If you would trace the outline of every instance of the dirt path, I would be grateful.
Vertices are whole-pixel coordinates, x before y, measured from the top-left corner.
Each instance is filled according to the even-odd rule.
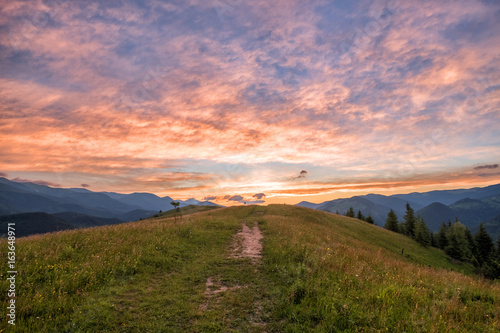
[[[246,226],[246,221],[243,221],[242,230],[235,235],[234,248],[231,254],[231,258],[251,258],[253,264],[258,262],[262,257],[262,245],[261,240],[263,236],[258,226],[258,222],[256,220],[252,229]]]
[[[252,228],[247,227],[246,221],[243,221],[241,231],[234,235],[231,254],[228,257],[238,259],[250,258],[253,273],[257,273],[258,269],[254,265],[260,262],[262,258],[262,245],[261,241],[263,236],[259,228],[259,224],[256,220]],[[245,284],[226,285],[221,276],[209,276],[205,284],[205,301],[200,308],[203,312],[210,308],[210,304],[218,306],[224,297],[226,291],[240,290],[243,292],[251,285]],[[256,307],[254,315],[255,318],[260,318],[262,311],[260,301],[255,301],[252,306]],[[266,324],[259,319],[251,319],[251,326],[264,327]],[[264,330],[259,331],[264,333]]]

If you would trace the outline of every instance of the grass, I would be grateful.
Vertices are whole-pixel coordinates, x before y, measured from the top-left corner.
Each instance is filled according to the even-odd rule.
[[[357,220],[304,208],[284,205],[271,205],[266,207],[250,206],[211,210],[184,217],[182,223],[166,216],[125,224],[81,230],[75,230],[18,239],[16,244],[17,278],[16,326],[7,328],[12,332],[261,332],[376,332],[382,331],[421,332],[494,332],[500,329],[500,284],[475,277],[470,266],[453,264],[442,251],[423,247],[405,237]],[[242,221],[257,221],[264,234],[264,250],[262,263],[254,265],[248,260],[229,258],[234,235],[240,230]],[[1,272],[5,275],[7,258],[6,241],[0,240]],[[227,290],[206,295],[206,281],[211,278],[214,289]],[[0,294],[3,310],[7,305],[7,292]],[[4,276],[0,282],[0,289],[8,290]],[[8,327],[6,321],[1,321],[0,333]]]

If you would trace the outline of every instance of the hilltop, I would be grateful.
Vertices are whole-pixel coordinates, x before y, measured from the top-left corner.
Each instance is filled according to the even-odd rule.
[[[173,217],[161,216],[124,224],[30,236],[17,240],[18,289],[16,326],[8,328],[13,332],[42,332],[46,331],[85,332],[196,332],[219,331],[275,332],[376,331],[464,331],[487,332],[500,328],[500,285],[498,281],[489,281],[473,275],[471,266],[450,261],[442,251],[434,248],[426,248],[406,237],[355,219],[307,208],[285,205],[222,208],[186,215],[175,223]],[[263,235],[261,255],[248,258],[233,253],[250,243],[243,235],[257,231]],[[1,269],[6,272],[6,253],[2,252]],[[0,289],[7,290],[7,280],[1,279]],[[6,295],[2,299],[2,307],[6,307]]]

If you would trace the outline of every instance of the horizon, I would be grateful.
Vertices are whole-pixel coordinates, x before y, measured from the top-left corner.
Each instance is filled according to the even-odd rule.
[[[190,198],[212,201],[225,206],[244,201],[256,204],[318,202],[372,193],[386,195],[488,186],[500,183],[500,60],[497,49],[500,44],[500,2],[472,0],[457,6],[452,0],[407,2],[391,0],[335,1],[313,0],[309,1],[245,2],[238,0],[146,2],[121,1],[102,3],[77,1],[44,3],[19,1],[3,2],[0,14],[0,58],[3,65],[0,71],[0,177],[64,188],[84,188],[94,192],[147,193],[184,200]]]
[[[314,201],[297,199],[293,202],[282,202],[278,201],[274,202],[266,202],[266,200],[262,200],[262,202],[257,202],[249,201],[247,204],[245,199],[237,200],[224,200],[227,207],[231,206],[248,205],[259,205],[266,206],[270,204],[286,204],[295,205],[301,202],[306,202],[318,204],[327,201],[338,199],[346,199],[358,196],[362,196],[372,194],[380,194],[382,193],[367,192],[363,192],[352,196],[340,197],[319,201]],[[73,187],[65,188],[52,186],[43,181],[35,182],[29,182],[37,185],[46,186],[51,188],[55,188],[71,190],[85,190],[97,193],[112,193],[128,195],[131,194],[152,194],[161,198],[168,197],[174,200],[186,201],[190,199],[194,199],[200,201],[209,201],[215,203],[221,204],[222,201],[214,200],[202,200],[206,198],[199,198],[193,197],[180,199],[169,195],[162,196],[149,192],[136,192],[124,193],[109,191],[94,191],[84,188],[71,188]],[[422,192],[420,191],[410,191],[387,194],[381,194],[389,196],[401,194],[424,193],[434,191],[457,190],[469,190],[477,188],[482,188],[496,185],[500,185],[500,183],[477,187],[459,188],[430,190]],[[24,183],[29,183],[25,180],[21,180],[9,179],[4,177],[0,177],[11,181],[23,184]]]

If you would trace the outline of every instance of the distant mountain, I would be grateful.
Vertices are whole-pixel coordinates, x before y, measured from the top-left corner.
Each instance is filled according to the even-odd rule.
[[[391,208],[380,205],[378,205],[365,198],[358,196],[346,199],[338,199],[330,201],[325,202],[319,205],[314,209],[316,209],[333,213],[339,212],[339,214],[345,214],[350,207],[354,207],[353,208],[356,214],[359,210],[366,216],[371,215],[377,225],[384,226],[387,215]]]
[[[405,213],[406,209],[406,205],[408,202],[414,210],[418,210],[425,207],[417,203],[407,200],[392,196],[387,196],[376,194],[369,194],[367,195],[361,196],[378,205],[384,206],[393,209],[398,216],[402,218]]]
[[[462,223],[470,227],[477,225],[482,222],[486,222],[500,214],[500,196],[496,196],[480,200],[467,198],[454,203],[449,206],[457,215],[460,221],[464,221]]]
[[[457,213],[449,207],[441,203],[436,202],[429,205],[418,211],[417,210],[417,215],[421,215],[424,219],[426,223],[430,230],[434,232],[438,230],[442,222],[446,223],[449,221],[454,223],[458,217]]]
[[[199,201],[193,198],[190,198],[190,199],[183,201],[179,201],[183,204],[187,206],[190,205],[199,205],[201,201]]]
[[[431,231],[437,231],[442,222],[446,222],[450,221],[453,223],[457,219],[463,224],[467,226],[471,231],[476,230],[479,224],[481,223],[485,224],[487,231],[493,235],[497,233],[493,229],[492,219],[500,215],[500,196],[496,195],[497,196],[487,197],[481,200],[468,198],[462,199],[448,206],[441,203],[434,203],[418,211],[417,214],[421,214]]]
[[[431,231],[437,231],[442,222],[453,222],[457,219],[463,224],[469,227],[472,231],[477,229],[479,223],[484,223],[488,232],[495,236],[500,228],[500,184],[482,188],[436,191],[421,193],[400,194],[388,196],[376,194],[371,194],[349,198],[332,200],[317,204],[304,201],[296,205],[330,212],[344,214],[352,206],[355,212],[359,210],[366,216],[371,215],[378,226],[383,226],[390,208],[394,210],[400,221],[404,218],[407,202],[419,214],[424,218]]]
[[[320,204],[313,203],[305,201],[303,201],[295,205],[297,206],[309,208],[316,209]]]
[[[0,217],[0,235],[6,236],[8,228],[7,229],[8,223],[15,223],[15,233],[16,237],[22,237],[30,235],[64,230],[75,229],[68,222],[50,214],[39,212],[35,212],[33,213],[25,213],[1,216]]]
[[[166,211],[172,208],[171,201],[180,202],[180,207],[191,205],[211,205],[220,206],[207,201],[202,202],[194,199],[184,201],[174,200],[170,196],[161,197],[148,193],[140,193],[124,194],[109,192],[93,192],[87,189],[77,188],[67,189],[57,188],[31,183],[19,183],[0,177],[0,216],[4,215],[29,212],[43,212],[51,214],[66,212],[71,212],[103,218],[116,219],[124,221],[132,221],[153,215],[161,210]]]
[[[463,189],[451,190],[433,191],[420,193],[398,194],[391,196],[398,198],[424,206],[430,205],[431,203],[438,202],[447,205],[454,203],[460,200],[468,198],[473,199],[482,199],[500,194],[500,184],[499,184],[481,188]]]
[[[133,194],[123,195],[116,200],[126,204],[131,205],[138,206],[146,210],[156,211],[163,210],[168,210],[172,208],[171,202],[175,200],[167,196],[162,198],[161,198],[153,194],[147,193],[131,193]]]

